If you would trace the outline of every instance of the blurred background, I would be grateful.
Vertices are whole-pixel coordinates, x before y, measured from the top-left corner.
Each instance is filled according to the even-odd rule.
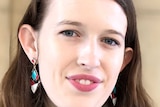
[[[143,79],[144,85],[147,91],[153,100],[154,102],[154,106],[156,107],[160,107],[160,0],[134,0],[135,8],[136,6],[138,25],[138,29],[140,40],[142,54],[143,66]],[[0,81],[1,81],[13,58],[16,51],[16,49],[17,43],[16,45],[17,38],[16,36],[18,24],[24,13],[24,12],[30,1],[31,0],[0,0]]]

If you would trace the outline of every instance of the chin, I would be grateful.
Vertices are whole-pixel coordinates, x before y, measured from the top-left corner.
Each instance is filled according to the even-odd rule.
[[[93,101],[85,101],[83,100],[75,101],[73,98],[72,102],[68,103],[70,104],[64,105],[61,107],[102,107],[103,104],[97,103],[96,103]]]

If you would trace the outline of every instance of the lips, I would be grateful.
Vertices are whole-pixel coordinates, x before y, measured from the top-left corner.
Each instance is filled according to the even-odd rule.
[[[84,92],[88,92],[93,90],[96,89],[101,82],[102,81],[98,78],[94,76],[81,74],[82,75],[75,75],[67,77],[66,77],[73,86],[80,91]]]

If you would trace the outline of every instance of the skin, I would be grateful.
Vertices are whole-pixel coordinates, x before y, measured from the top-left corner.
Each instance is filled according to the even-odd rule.
[[[41,28],[39,31],[34,31],[30,25],[24,25],[20,28],[19,35],[19,39],[26,54],[30,60],[36,59],[39,66],[39,70],[40,74],[41,82],[47,94],[51,100],[56,106],[61,107],[101,107],[108,98],[112,91],[116,83],[119,74],[123,69],[130,61],[132,57],[133,50],[129,47],[125,48],[125,37],[127,26],[127,20],[125,15],[123,11],[119,5],[115,1],[111,0],[56,0],[51,2],[45,18]],[[101,80],[101,82],[96,89],[88,92],[84,92],[76,89],[69,81],[66,77],[71,76],[77,74],[83,74],[95,76]]]

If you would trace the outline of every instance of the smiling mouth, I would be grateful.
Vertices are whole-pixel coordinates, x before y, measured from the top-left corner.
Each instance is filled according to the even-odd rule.
[[[99,85],[100,85],[102,81],[96,77],[94,76],[89,75],[79,74],[80,75],[75,75],[67,77],[66,76],[67,81],[68,79],[70,83],[78,90],[84,92],[89,92],[97,88],[98,86]]]

